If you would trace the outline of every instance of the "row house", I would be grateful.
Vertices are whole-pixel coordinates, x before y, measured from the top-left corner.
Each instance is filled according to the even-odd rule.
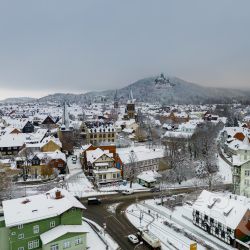
[[[226,194],[218,194],[203,190],[198,198],[193,205],[193,224],[198,227],[229,245],[236,247],[238,249],[249,249],[250,231],[250,209],[250,201],[248,198],[241,196]]]

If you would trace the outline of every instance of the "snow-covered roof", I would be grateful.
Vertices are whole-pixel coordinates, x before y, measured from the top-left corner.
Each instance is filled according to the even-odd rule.
[[[60,225],[40,235],[41,240],[44,245],[45,245],[66,234],[67,233],[86,233],[89,231],[87,230],[86,230],[85,226],[81,225]]]
[[[98,174],[113,173],[119,173],[122,171],[116,168],[109,168],[105,170],[93,170],[93,173]]]
[[[144,180],[144,181],[149,183],[152,182],[156,182],[156,178],[162,177],[161,176],[161,175],[155,171],[149,170],[150,171],[145,171],[141,173],[136,177],[139,179]]]
[[[20,134],[6,134],[2,136],[0,136],[0,147],[20,147],[24,145],[26,139],[26,135],[22,133],[18,133]]]
[[[238,225],[247,211],[250,207],[250,200],[244,196],[240,196],[227,194],[217,193],[212,193],[204,189],[198,198],[193,205],[193,209],[197,210],[204,214],[208,215],[208,216],[213,218],[219,222],[233,229],[235,229]]]
[[[99,148],[98,148],[94,150],[88,150],[86,153],[87,162],[90,162],[91,164],[95,162],[97,160],[103,155],[105,154],[106,155],[109,157],[113,157],[113,154],[109,153],[109,150],[103,150]]]
[[[130,158],[131,150],[133,150],[135,155],[136,155],[136,161],[141,161],[154,159],[158,158],[162,158],[164,155],[164,147],[158,148],[152,149],[154,148],[149,148],[145,146],[133,146],[135,147],[123,148],[117,148],[117,153],[118,153],[120,158],[124,164],[126,164],[130,163]]]
[[[166,131],[166,132],[163,136],[163,137],[178,138],[190,138],[193,134],[193,132],[189,132],[177,131]]]
[[[2,201],[3,207],[6,227],[10,227],[15,226],[20,224],[24,224],[49,218],[57,216],[74,207],[82,209],[86,208],[73,196],[67,191],[63,189],[58,188],[54,188],[46,193],[32,196]],[[55,194],[58,189],[61,192],[62,198],[58,199],[55,199]]]

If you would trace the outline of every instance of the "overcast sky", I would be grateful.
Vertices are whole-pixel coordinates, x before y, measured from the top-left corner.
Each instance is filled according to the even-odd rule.
[[[93,90],[99,90],[122,87],[147,76],[157,75],[161,72],[206,86],[235,87],[233,88],[250,87],[250,0],[126,0],[45,0],[39,1],[27,0],[0,0],[0,99],[12,96],[41,96],[55,92],[69,92],[78,93]]]

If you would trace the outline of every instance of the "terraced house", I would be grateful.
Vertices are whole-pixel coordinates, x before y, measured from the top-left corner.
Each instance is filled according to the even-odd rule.
[[[0,250],[29,250],[33,249],[40,250],[59,250],[63,249],[72,250],[82,250],[86,249],[86,230],[82,223],[82,211],[84,207],[79,201],[65,190],[56,188],[44,194],[10,200],[3,201],[3,215],[0,219]]]

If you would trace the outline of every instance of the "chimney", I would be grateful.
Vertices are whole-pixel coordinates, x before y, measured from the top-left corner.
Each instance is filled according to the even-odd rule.
[[[59,191],[58,189],[55,193],[56,197],[55,195],[55,199],[61,199],[62,197],[60,189]]]

